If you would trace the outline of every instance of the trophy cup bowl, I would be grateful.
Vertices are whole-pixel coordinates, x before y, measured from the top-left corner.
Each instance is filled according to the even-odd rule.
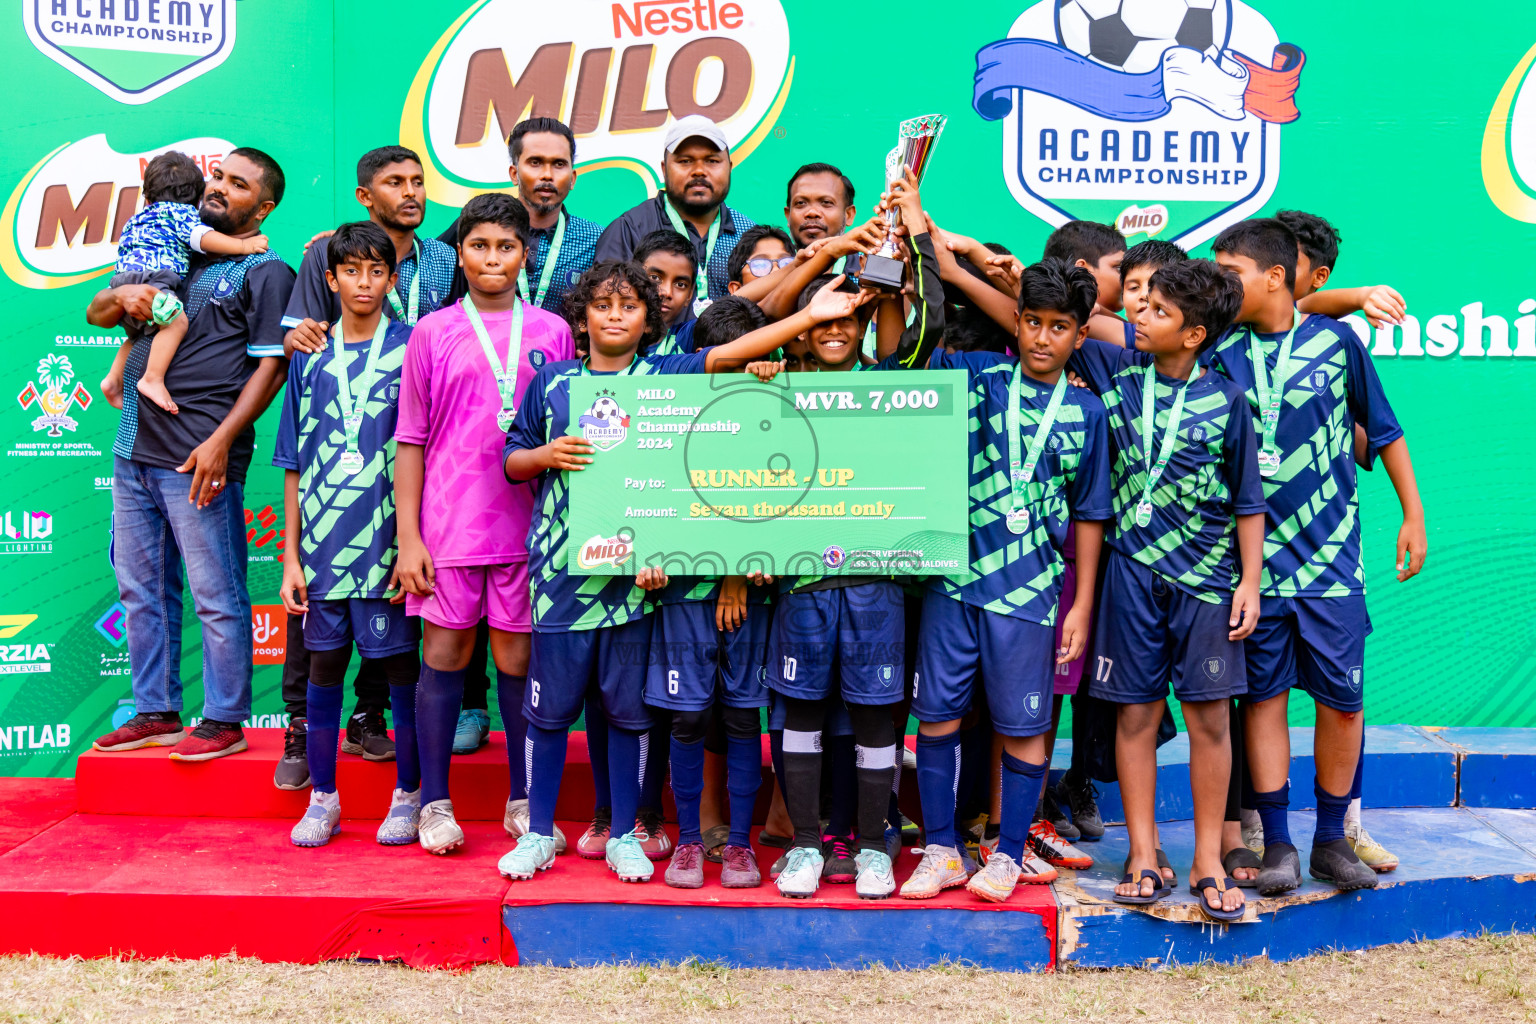
[[[946,115],[936,114],[914,118],[900,123],[898,145],[887,155],[886,166],[887,186],[901,179],[903,171],[908,171],[920,183],[947,120]],[[900,211],[894,206],[886,212],[887,234],[880,248],[866,259],[860,278],[860,285],[874,287],[884,291],[900,291],[903,282],[904,264],[898,255],[900,242],[892,229],[900,224]]]

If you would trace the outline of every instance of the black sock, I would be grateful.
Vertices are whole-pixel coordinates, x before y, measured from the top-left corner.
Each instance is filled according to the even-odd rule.
[[[783,732],[783,754],[784,772],[782,783],[786,807],[794,828],[794,846],[820,849],[821,843],[819,810],[822,756],[822,727],[824,716],[823,702],[786,697],[786,723]]]
[[[896,756],[895,733],[889,705],[848,705],[855,731],[858,784],[858,808],[859,846],[861,850],[885,852],[884,831],[891,788],[891,775]]]

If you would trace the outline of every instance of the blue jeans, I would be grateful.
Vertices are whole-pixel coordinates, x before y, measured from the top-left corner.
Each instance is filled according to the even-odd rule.
[[[247,570],[242,483],[228,482],[217,498],[200,510],[188,501],[191,475],[114,457],[114,563],[121,601],[127,610],[127,631],[135,711],[142,712],[182,710],[181,653],[183,558],[203,637],[204,717],[220,722],[241,722],[250,715],[252,696],[252,611],[246,584]]]

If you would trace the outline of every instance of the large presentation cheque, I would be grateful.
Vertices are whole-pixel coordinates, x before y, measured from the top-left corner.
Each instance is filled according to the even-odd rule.
[[[571,434],[580,434],[596,448],[593,465],[569,476],[570,572],[611,576],[657,565],[674,575],[772,574],[962,574],[968,568],[967,377],[960,371],[883,371],[879,372],[783,374],[767,385],[747,374],[581,377],[571,382]]]

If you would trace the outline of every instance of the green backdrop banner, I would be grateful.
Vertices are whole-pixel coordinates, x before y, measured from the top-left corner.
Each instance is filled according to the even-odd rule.
[[[1408,299],[1403,327],[1361,331],[1407,431],[1429,517],[1430,559],[1421,578],[1399,585],[1391,573],[1398,516],[1390,485],[1379,470],[1362,481],[1362,518],[1373,624],[1365,701],[1370,721],[1536,726],[1536,640],[1519,607],[1536,589],[1536,525],[1528,453],[1536,422],[1528,387],[1536,360],[1536,83],[1536,9],[1526,0],[1491,0],[1455,10],[1441,0],[1004,0],[953,10],[914,0],[828,5],[810,0],[567,0],[554,6],[507,0],[412,5],[398,0],[22,0],[0,24],[0,91],[9,98],[0,168],[0,299],[11,312],[0,429],[0,564],[11,584],[0,600],[0,774],[64,775],[94,735],[132,712],[123,620],[109,563],[113,411],[97,391],[120,337],[87,327],[82,309],[112,268],[117,234],[137,205],[144,161],[173,147],[211,166],[240,143],[271,151],[287,172],[288,195],[265,227],[279,253],[296,265],[311,234],[363,214],[353,197],[355,158],[369,148],[398,141],[422,153],[430,180],[429,230],[440,231],[468,195],[507,185],[503,134],[526,112],[563,117],[579,134],[573,211],[603,222],[652,193],[666,125],[689,112],[720,120],[738,163],[730,202],[759,221],[781,221],[787,176],[805,161],[833,161],[854,179],[860,213],[871,209],[899,120],[936,111],[950,117],[922,191],[936,222],[1034,258],[1051,227],[1073,216],[1115,221],[1135,240],[1153,235],[1199,249],[1228,222],[1285,207],[1326,215],[1344,236],[1336,285],[1391,283]],[[263,418],[245,502],[256,638],[255,725],[281,725],[280,475],[267,464],[276,414]],[[187,600],[183,667],[189,709],[201,706],[199,630]]]

